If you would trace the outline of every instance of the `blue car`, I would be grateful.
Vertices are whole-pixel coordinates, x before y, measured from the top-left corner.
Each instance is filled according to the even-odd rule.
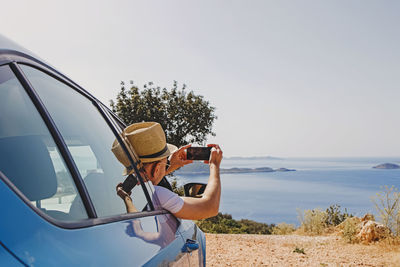
[[[141,212],[127,213],[124,203],[116,193],[116,186],[126,178],[122,175],[124,167],[113,155],[111,148],[115,139],[120,141],[129,159],[133,161],[128,148],[121,141],[119,136],[125,126],[123,122],[96,98],[71,80],[29,52],[4,37],[0,36],[0,214],[0,266],[205,266],[205,235],[192,221],[178,219],[168,212],[157,208],[153,185],[141,179],[140,174],[135,172],[141,183],[132,189],[132,198],[136,208]]]

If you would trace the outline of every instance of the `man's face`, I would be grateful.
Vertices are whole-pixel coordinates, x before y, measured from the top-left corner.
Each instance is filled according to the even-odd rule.
[[[162,179],[165,175],[167,161],[167,157],[163,159],[155,162],[149,163],[145,163],[144,166],[144,170],[148,179],[154,184],[152,185],[157,185]]]

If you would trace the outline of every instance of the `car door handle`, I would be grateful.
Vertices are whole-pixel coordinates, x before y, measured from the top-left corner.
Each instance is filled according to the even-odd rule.
[[[197,241],[191,239],[187,239],[186,242],[182,248],[182,252],[185,253],[189,253],[193,251],[198,249],[199,247],[199,243],[198,245]]]

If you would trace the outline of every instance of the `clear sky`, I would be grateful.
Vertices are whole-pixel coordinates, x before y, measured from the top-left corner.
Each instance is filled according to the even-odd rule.
[[[280,157],[353,156],[400,156],[400,89],[400,1],[328,1],[227,1],[150,1],[38,1],[6,1],[2,6],[0,33],[12,39],[41,57],[106,103],[118,93],[120,80],[133,80],[138,86],[150,81],[163,87],[170,87],[174,79],[206,98],[215,106],[218,117],[214,129],[217,135],[209,141],[220,143],[226,156],[255,156],[268,155]]]

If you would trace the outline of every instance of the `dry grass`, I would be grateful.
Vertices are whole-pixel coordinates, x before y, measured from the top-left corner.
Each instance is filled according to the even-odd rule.
[[[376,243],[377,244],[383,249],[381,250],[388,251],[397,251],[400,247],[400,237],[397,236],[397,237],[390,236]]]
[[[353,217],[345,220],[341,225],[341,234],[344,240],[349,243],[358,243],[359,241],[358,237],[357,239],[357,234],[361,231],[360,222],[357,217]]]
[[[274,227],[273,226],[272,233],[274,235],[285,235],[293,233],[296,229],[295,225],[291,224],[283,223],[279,223],[279,224]]]
[[[315,209],[311,210],[304,210],[304,212],[298,210],[298,216],[301,223],[301,225],[299,229],[300,232],[304,232],[305,234],[314,235],[319,235],[323,233],[327,227],[326,221],[328,217],[327,213],[326,212],[319,209]]]

